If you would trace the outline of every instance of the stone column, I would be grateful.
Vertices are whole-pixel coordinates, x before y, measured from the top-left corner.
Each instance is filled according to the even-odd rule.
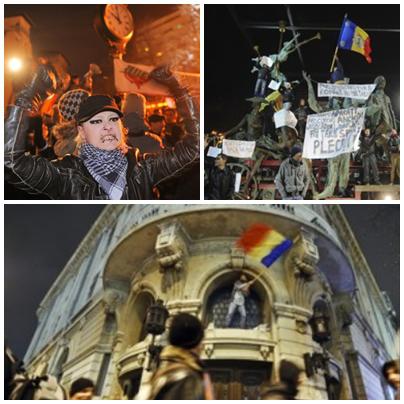
[[[308,322],[312,314],[309,310],[296,306],[285,304],[275,303],[274,307],[275,315],[275,325],[277,332],[277,345],[275,351],[275,360],[274,364],[275,368],[274,376],[278,380],[278,367],[282,358],[293,362],[303,370],[305,370],[304,357],[304,353],[313,353],[318,349],[311,336],[311,331]],[[320,375],[314,375],[311,379],[306,379],[300,390],[299,396],[303,399],[327,399],[327,393],[324,378]]]

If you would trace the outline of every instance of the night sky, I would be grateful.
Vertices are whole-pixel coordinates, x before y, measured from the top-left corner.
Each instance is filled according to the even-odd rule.
[[[253,96],[256,74],[249,73],[252,67],[251,58],[257,56],[253,49],[253,45],[258,45],[262,56],[278,52],[279,32],[275,30],[245,28],[245,22],[261,22],[277,26],[280,20],[288,21],[285,5],[205,5],[205,133],[213,129],[220,130],[228,130],[240,121],[244,114],[249,111],[250,105],[245,99]],[[313,80],[325,82],[329,79],[329,71],[338,38],[339,32],[321,30],[322,27],[340,27],[345,13],[348,13],[348,18],[364,29],[369,28],[400,28],[400,16],[399,5],[374,4],[358,5],[322,5],[290,5],[294,26],[319,27],[314,31],[300,31],[299,42],[315,35],[318,30],[321,34],[323,39],[311,42],[301,48],[306,71],[311,75]],[[371,84],[376,76],[383,75],[387,78],[386,93],[390,96],[397,115],[399,111],[399,33],[369,32],[371,41],[373,64],[368,64],[363,56],[355,52],[340,50],[339,56],[345,70],[345,75],[350,78],[352,84]],[[296,88],[297,97],[307,97],[307,86],[301,76],[302,66],[296,51],[280,68],[290,81],[299,79],[302,83]],[[283,43],[292,39],[292,31],[286,31]]]
[[[10,345],[20,357],[24,355],[36,326],[36,311],[40,302],[89,229],[104,207],[104,205],[6,205],[5,210],[5,335]],[[344,205],[343,210],[347,215],[356,236],[382,290],[387,290],[399,314],[399,205]]]
[[[89,63],[96,63],[103,69],[108,59],[108,49],[104,42],[93,28],[93,21],[98,9],[98,5],[4,5],[4,11],[5,17],[20,15],[26,15],[33,24],[31,31],[31,40],[35,56],[42,51],[57,51],[63,53],[71,65],[71,73],[82,75],[88,70]],[[129,6],[134,16],[135,32],[131,41],[136,40],[136,26],[163,16],[175,10],[176,5],[157,5],[133,4]],[[128,53],[130,53],[131,43],[128,43]]]

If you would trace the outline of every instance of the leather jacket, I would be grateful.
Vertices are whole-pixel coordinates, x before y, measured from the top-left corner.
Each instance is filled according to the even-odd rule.
[[[90,174],[79,157],[69,155],[57,160],[52,161],[25,153],[25,142],[29,116],[27,111],[20,106],[9,106],[8,116],[5,123],[5,179],[17,188],[32,194],[43,194],[50,199],[69,200],[109,200],[108,196]],[[179,175],[188,168],[199,161],[199,114],[191,96],[185,93],[176,99],[177,107],[179,114],[184,120],[186,135],[172,150],[163,150],[156,157],[143,159],[138,149],[131,149],[127,154],[128,163],[127,182],[121,200],[155,199],[153,189],[164,181]]]

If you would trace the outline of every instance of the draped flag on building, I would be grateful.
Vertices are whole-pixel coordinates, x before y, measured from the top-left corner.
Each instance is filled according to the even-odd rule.
[[[282,235],[269,226],[262,224],[254,224],[244,232],[237,242],[237,246],[242,249],[243,249],[246,254],[257,259],[268,268],[270,266],[285,252],[293,245],[293,242]]]
[[[372,50],[370,43],[370,36],[361,28],[351,21],[346,18],[344,18],[338,42],[338,47],[342,49],[351,50],[358,53],[362,54],[366,59],[368,63],[371,63],[372,61],[370,54]]]

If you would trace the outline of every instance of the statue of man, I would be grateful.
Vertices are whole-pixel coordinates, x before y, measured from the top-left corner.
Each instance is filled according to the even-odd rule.
[[[376,86],[374,92],[370,96],[368,100],[366,113],[369,118],[372,127],[371,129],[376,131],[377,134],[386,133],[393,129],[397,129],[395,117],[390,98],[385,94],[386,80],[383,76],[379,76],[373,81]]]
[[[252,102],[252,107],[251,111],[244,115],[241,121],[234,127],[227,131],[223,133],[224,137],[228,137],[236,133],[235,140],[241,140],[254,141],[261,137],[263,129],[263,118],[262,114],[259,110],[262,99],[258,97],[254,97],[246,100]]]
[[[254,280],[248,281],[246,275],[241,274],[240,278],[234,283],[231,300],[226,318],[226,326],[229,327],[231,323],[233,316],[237,310],[240,314],[241,318],[240,323],[240,328],[244,329],[246,324],[246,318],[245,297],[249,295],[249,290],[251,286],[254,282]]]
[[[376,137],[376,144],[382,147],[384,152],[384,158],[387,160],[389,156],[388,144],[387,143],[389,136],[388,136],[393,130],[397,130],[397,126],[394,111],[389,97],[385,94],[386,80],[383,76],[379,76],[373,81],[376,86],[374,91],[370,96],[366,105],[367,105],[366,114],[370,124],[370,128]]]
[[[274,80],[281,83],[287,81],[286,76],[280,72],[280,64],[286,62],[290,54],[297,50],[297,38],[301,35],[298,33],[293,39],[289,41],[284,43],[282,48],[278,54],[273,54],[268,57],[274,62],[270,70],[270,77]]]

